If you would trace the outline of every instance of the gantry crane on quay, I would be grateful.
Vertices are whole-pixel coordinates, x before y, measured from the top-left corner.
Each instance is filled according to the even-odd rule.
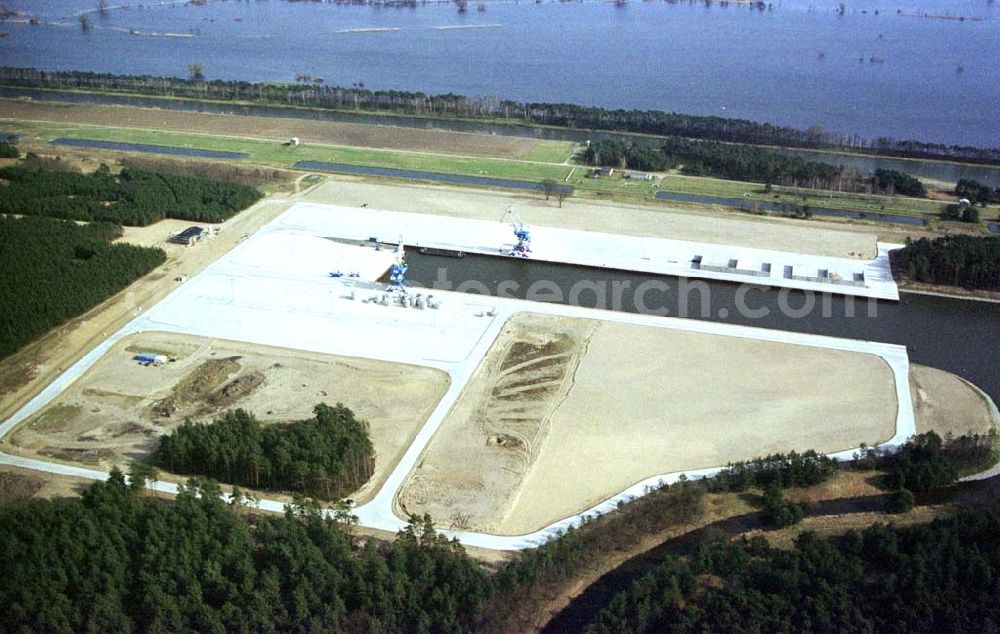
[[[501,222],[507,221],[511,224],[516,240],[513,248],[508,251],[508,255],[515,257],[522,257],[526,258],[530,257],[531,249],[531,237],[529,228],[514,208],[510,205],[501,219]],[[501,252],[507,249],[501,248]]]
[[[395,252],[395,259],[389,270],[389,285],[386,290],[392,292],[406,293],[409,284],[405,278],[405,274],[408,269],[408,266],[405,261],[405,251],[402,236],[400,236]]]

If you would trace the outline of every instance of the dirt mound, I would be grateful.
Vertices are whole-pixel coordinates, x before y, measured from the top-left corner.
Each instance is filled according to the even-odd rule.
[[[235,401],[251,394],[265,382],[266,378],[264,374],[260,372],[253,372],[248,374],[237,377],[207,397],[206,402],[213,408],[223,408],[228,406]]]
[[[184,377],[173,389],[170,395],[154,404],[152,410],[155,415],[168,418],[175,414],[179,409],[199,403],[209,403],[215,391],[232,375],[236,373],[241,369],[240,356],[232,356],[227,358],[210,359],[202,363]]]
[[[39,454],[57,459],[63,461],[75,463],[80,463],[88,465],[96,465],[108,460],[114,456],[114,451],[108,448],[78,448],[74,447],[68,448],[47,447],[40,450]]]
[[[399,494],[398,505],[402,512],[427,513],[454,529],[490,530],[500,525],[548,435],[549,417],[572,385],[573,374],[583,355],[596,322],[520,313],[509,320],[429,448],[425,456]]]
[[[561,389],[569,369],[574,364],[577,342],[565,333],[553,333],[549,339],[517,340],[510,346],[498,372],[493,376],[493,388],[480,416],[481,421],[496,446],[522,452],[526,460],[534,453],[544,429],[544,421],[551,407],[551,401]]]
[[[239,363],[240,355],[219,359],[209,359],[200,365],[183,379],[174,389],[174,393],[177,397],[190,400],[203,398],[216,389],[231,375],[238,371],[241,367]]]

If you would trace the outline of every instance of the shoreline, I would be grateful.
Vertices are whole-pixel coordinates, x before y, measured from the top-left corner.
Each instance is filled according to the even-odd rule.
[[[959,293],[950,293],[939,291],[934,291],[910,288],[905,286],[898,286],[899,294],[913,294],[938,297],[955,300],[961,300],[978,301],[988,303],[1000,304],[1000,299],[989,297],[983,297]]]
[[[453,117],[386,110],[368,110],[332,107],[298,106],[276,101],[260,100],[223,100],[207,98],[152,94],[125,90],[69,87],[30,86],[0,81],[0,89],[97,95],[114,98],[160,100],[184,103],[199,103],[226,106],[275,108],[285,111],[311,113],[328,113],[337,115],[374,117],[397,121],[386,125],[409,127],[401,124],[399,120],[410,118],[424,121],[481,126],[498,126],[512,130],[518,126],[535,130],[550,130],[567,133],[595,133],[623,137],[632,137],[654,139],[668,137],[672,135],[605,128],[570,127],[511,118],[495,117]],[[855,152],[843,147],[814,147],[802,145],[774,145],[744,141],[722,140],[718,142],[781,150],[796,150],[872,159],[903,160],[933,164],[974,167],[1000,170],[1000,160],[993,162],[970,159],[963,160],[959,157],[902,155],[889,153]],[[920,143],[950,147],[957,145],[914,141]],[[63,71],[39,71],[41,73],[51,73]],[[489,132],[485,129],[476,131],[484,134]],[[685,137],[701,141],[701,137]],[[295,86],[290,83],[277,82],[284,85]],[[988,151],[995,148],[975,148]],[[703,115],[685,115],[698,118]],[[508,136],[523,136],[515,133]]]

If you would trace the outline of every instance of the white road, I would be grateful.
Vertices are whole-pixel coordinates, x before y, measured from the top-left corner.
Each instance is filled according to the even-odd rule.
[[[383,304],[365,299],[380,299],[383,293],[372,281],[391,263],[392,253],[323,240],[345,219],[339,209],[315,205],[298,205],[264,228],[93,349],[0,426],[0,438],[48,404],[98,360],[115,342],[133,333],[152,330],[185,333],[332,354],[357,356],[438,368],[450,374],[451,385],[381,489],[369,503],[354,509],[362,525],[394,532],[406,524],[393,513],[393,499],[510,315],[521,311],[596,319],[873,354],[883,357],[894,373],[898,407],[895,436],[882,446],[897,446],[916,432],[909,387],[908,358],[904,347],[699,321],[580,308],[568,305],[432,291],[441,308],[423,310]],[[621,501],[640,495],[659,483],[677,481],[682,472],[658,474],[634,485],[594,507],[525,536],[500,536],[469,532],[446,532],[472,546],[509,550],[536,546],[588,515],[610,511]],[[0,453],[0,463],[53,473],[93,479],[106,479],[107,473]],[[330,278],[330,270],[358,271],[358,279]],[[689,479],[715,473],[721,466],[683,472]],[[264,499],[260,508],[281,512],[282,503]],[[156,485],[158,491],[175,494],[177,485],[161,482]],[[844,451],[835,456],[848,459],[854,451]]]

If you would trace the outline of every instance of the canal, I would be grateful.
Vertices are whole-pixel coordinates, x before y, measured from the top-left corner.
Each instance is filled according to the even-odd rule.
[[[387,113],[372,114],[258,104],[228,103],[125,94],[78,92],[66,90],[44,90],[24,87],[0,86],[0,98],[85,104],[120,105],[194,112],[327,121],[371,125],[387,125],[419,129],[433,129],[583,143],[588,140],[613,139],[648,142],[656,137],[621,132],[527,125],[510,122],[479,121],[442,118],[438,119]],[[921,177],[952,183],[961,178],[974,180],[987,185],[1000,187],[1000,166],[850,154],[833,151],[773,148],[779,152],[813,160],[852,167],[867,174],[877,169],[897,169]]]
[[[1000,303],[908,293],[902,293],[898,303],[781,289],[590,268],[510,258],[470,255],[460,258],[423,255],[412,249],[406,256],[410,267],[408,277],[414,284],[434,288],[575,304],[582,306],[649,313],[837,337],[906,345],[911,362],[945,370],[967,379],[1000,403],[1000,377],[996,360],[1000,330]]]

